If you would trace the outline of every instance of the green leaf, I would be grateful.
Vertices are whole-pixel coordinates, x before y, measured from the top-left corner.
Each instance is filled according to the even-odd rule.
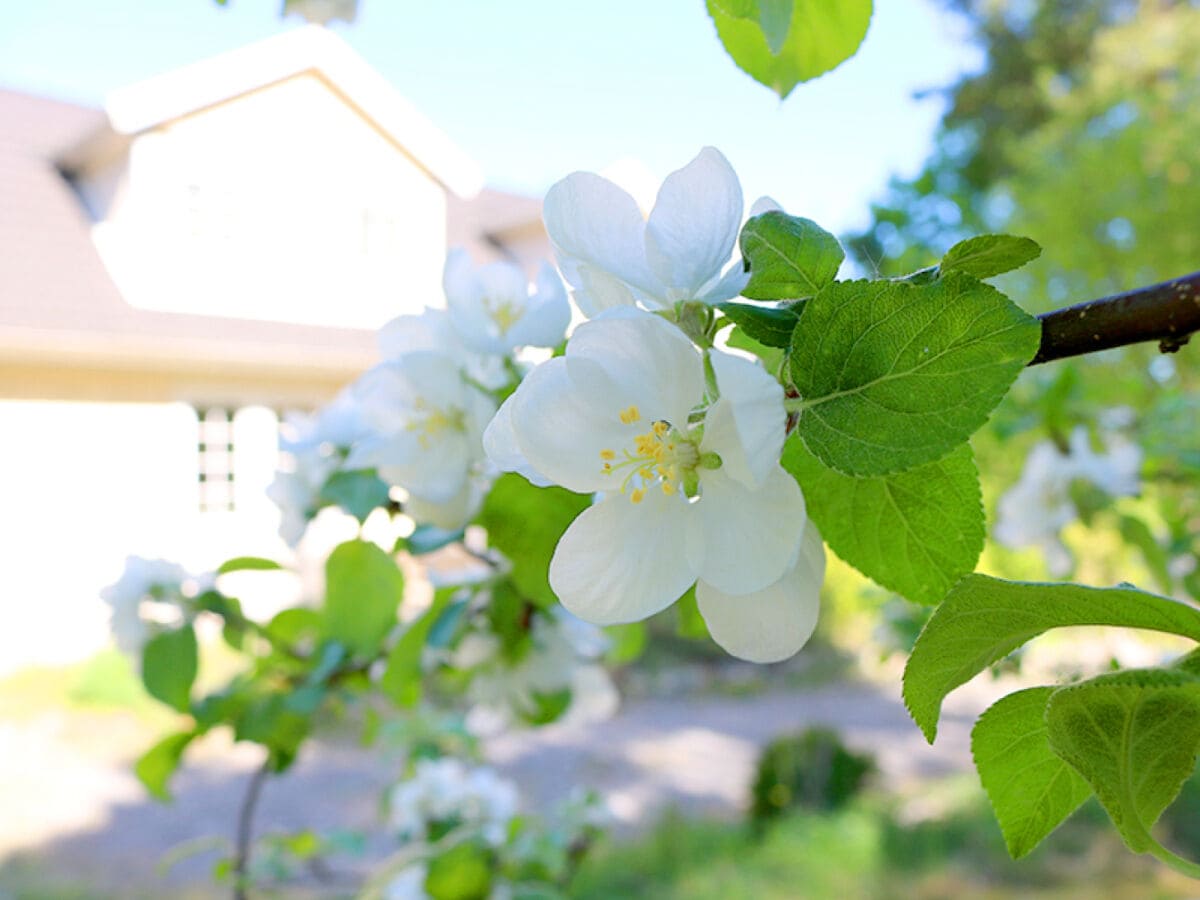
[[[967,276],[951,274],[926,286],[886,281],[834,282],[806,303],[793,337],[790,372],[805,405],[796,428],[809,450],[829,466],[848,475],[886,475],[936,460],[967,440],[982,424],[1038,349],[1041,325],[992,287]]]
[[[181,712],[188,712],[190,704],[190,692],[198,671],[198,649],[195,635],[192,625],[188,624],[176,629],[163,631],[151,638],[143,647],[142,658],[142,679],[148,693],[155,698]]]
[[[444,529],[428,524],[417,525],[413,532],[407,539],[403,539],[403,547],[414,555],[422,555],[430,553],[463,539],[464,533],[463,529],[451,530]]]
[[[443,853],[430,860],[424,887],[427,894],[434,900],[479,900],[490,895],[492,880],[492,852],[481,842],[467,841],[455,845]]]
[[[978,720],[973,730],[971,747],[976,766],[1004,836],[1009,853],[1015,859],[1027,854],[1093,793],[1087,783],[1074,769],[1052,751],[1048,740],[1045,719],[1046,705],[1055,687],[1036,687],[1010,694],[992,705]]]
[[[271,751],[272,767],[274,771],[283,771],[290,765],[311,727],[310,714],[298,712],[289,701],[290,692],[284,693],[273,692],[250,699],[234,724],[234,735],[236,740],[243,740],[261,744]]]
[[[957,270],[980,279],[986,279],[1020,267],[1040,256],[1042,248],[1030,238],[1007,235],[988,234],[974,237],[957,243],[945,254],[940,265],[940,272],[944,273]]]
[[[855,53],[866,34],[872,11],[872,0],[794,0],[790,4],[776,0],[707,0],[707,8],[721,41],[736,64],[755,79],[785,98],[798,83],[812,79],[832,69]],[[790,11],[785,27],[782,15]]]
[[[389,498],[389,486],[377,476],[374,470],[336,471],[326,482],[320,491],[320,505],[333,505],[338,506],[361,523],[376,509],[387,505]]]
[[[679,636],[694,640],[704,640],[709,639],[710,635],[707,625],[699,610],[695,594],[694,584],[674,604],[677,620],[676,631]]]
[[[283,568],[281,564],[273,560],[258,557],[244,556],[231,559],[221,564],[216,571],[218,575],[241,571],[262,571],[279,570]]]
[[[134,767],[136,775],[150,793],[161,801],[167,802],[172,799],[167,788],[168,783],[180,764],[184,752],[188,745],[199,735],[198,731],[193,730],[171,734],[159,741],[137,760]]]
[[[605,633],[611,639],[611,644],[604,658],[605,662],[610,665],[623,665],[638,659],[644,650],[647,640],[647,630],[644,621],[625,624],[615,625],[604,628]]]
[[[1200,678],[1185,672],[1149,669],[1119,672],[1055,691],[1046,708],[1047,731],[1051,748],[1080,772],[1089,783],[1131,851],[1145,852],[1159,849],[1148,830],[1177,795],[1183,783],[1192,773],[1200,743]]]
[[[545,725],[558,720],[572,703],[572,692],[570,688],[564,688],[557,691],[549,692],[532,691],[530,697],[530,705],[524,712],[522,717],[526,723],[536,726]]]
[[[1148,525],[1141,519],[1131,515],[1125,514],[1118,517],[1121,536],[1126,542],[1135,546],[1140,550],[1147,567],[1161,591],[1167,592],[1171,590],[1173,580],[1169,570],[1169,556],[1165,548],[1161,545]]]
[[[942,460],[899,473],[869,478],[852,478],[827,467],[808,452],[795,433],[785,444],[781,462],[803,488],[809,517],[838,556],[880,584],[915,602],[937,604],[953,584],[974,568],[984,544],[985,530],[978,474],[969,445],[962,445]]]
[[[558,601],[549,585],[547,572],[554,550],[560,537],[576,516],[591,504],[591,498],[556,487],[538,488],[519,475],[510,473],[502,476],[496,481],[484,502],[478,521],[487,529],[489,545],[504,554],[512,563],[511,579],[526,598],[543,606],[553,605]]]
[[[747,335],[765,346],[777,348],[786,348],[790,346],[792,332],[799,318],[797,312],[791,308],[779,308],[727,302],[715,305],[729,320],[740,326]]]
[[[403,593],[404,579],[394,559],[373,543],[353,539],[336,547],[326,562],[326,589],[323,630],[326,637],[342,643],[356,655],[370,658],[378,652],[385,638],[397,623],[397,609]]]
[[[790,216],[780,211],[769,211],[750,219],[743,228],[740,238],[740,246],[751,276],[742,296],[756,300],[785,300],[811,297],[834,280],[844,258],[844,251],[835,237],[808,219]]]
[[[1073,584],[1043,584],[1005,581],[973,573],[960,581],[933,614],[916,642],[904,673],[904,700],[913,718],[932,744],[942,702],[947,694],[1037,635],[1057,627],[1078,626],[1133,627],[1174,634],[1200,641],[1200,610],[1130,587],[1094,588]]]
[[[282,610],[273,617],[265,628],[267,636],[275,644],[290,647],[302,641],[314,638],[319,634],[323,621],[322,615],[315,610],[305,607],[296,607]]]
[[[380,680],[380,688],[398,707],[413,707],[420,701],[423,687],[421,659],[432,628],[439,621],[453,594],[449,591],[435,592],[433,602],[418,618],[408,624],[406,629],[388,654],[386,667]]]

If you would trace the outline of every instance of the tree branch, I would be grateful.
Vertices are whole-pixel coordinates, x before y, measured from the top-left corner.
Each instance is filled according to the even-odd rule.
[[[234,900],[247,900],[247,872],[251,848],[253,821],[258,801],[263,787],[271,772],[271,760],[269,755],[261,767],[256,771],[249,782],[239,811],[237,827],[236,849],[232,872],[234,891]]]
[[[1030,365],[1156,339],[1163,353],[1175,352],[1186,343],[1191,335],[1200,330],[1200,271],[1172,280],[1042,314],[1039,318],[1042,324],[1042,336],[1040,348]]]

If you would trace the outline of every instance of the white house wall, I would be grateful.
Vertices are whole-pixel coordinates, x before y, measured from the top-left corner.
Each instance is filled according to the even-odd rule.
[[[133,305],[150,309],[338,326],[375,328],[394,315],[440,301],[441,268],[445,257],[446,203],[444,189],[320,76],[306,73],[137,135],[131,145],[125,177],[96,173],[104,182],[82,189],[92,202],[110,201],[94,233],[96,243],[125,298]],[[110,186],[125,180],[125,190],[113,191]]]
[[[234,511],[201,512],[199,508],[198,453],[199,428],[195,410],[185,404],[118,404],[0,401],[0,432],[5,444],[5,465],[0,471],[0,546],[5,547],[3,600],[6,626],[0,629],[0,676],[26,666],[60,664],[81,660],[108,644],[107,609],[98,592],[120,576],[127,554],[174,559],[195,573],[210,569],[231,556],[253,554],[288,560],[288,551],[276,534],[280,515],[263,493],[277,465],[277,417],[269,409],[249,408],[236,413],[233,424]],[[293,578],[262,575],[238,586],[251,612],[261,616],[297,599],[302,586]]]

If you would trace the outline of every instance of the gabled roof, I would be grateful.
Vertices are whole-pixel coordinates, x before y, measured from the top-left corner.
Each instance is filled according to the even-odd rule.
[[[142,81],[110,93],[105,105],[113,131],[130,136],[303,73],[316,72],[355,106],[385,135],[453,193],[469,199],[483,187],[483,173],[477,164],[340,38],[321,26],[309,25]]]
[[[152,311],[132,307],[118,292],[91,239],[91,223],[77,195],[56,164],[56,157],[105,119],[101,111],[0,89],[0,274],[0,395],[13,396],[17,389],[5,382],[4,368],[25,361],[81,368],[118,365],[132,371],[161,370],[184,371],[219,370],[252,379],[286,371],[307,372],[321,381],[348,380],[373,362],[376,353],[373,331]]]

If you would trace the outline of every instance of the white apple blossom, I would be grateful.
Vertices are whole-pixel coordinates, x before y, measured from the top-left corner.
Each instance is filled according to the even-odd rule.
[[[506,360],[499,356],[479,353],[466,346],[448,311],[443,309],[426,308],[421,313],[401,315],[390,321],[379,329],[377,340],[382,360],[386,362],[400,361],[408,354],[422,351],[435,352],[448,357],[459,367],[465,377],[488,390],[494,390],[507,384],[511,377],[505,366]]]
[[[477,828],[487,842],[497,846],[505,841],[509,822],[516,816],[518,809],[518,793],[514,783],[500,777],[493,769],[482,766],[468,768],[459,759],[445,757],[438,759],[423,759],[416,762],[412,777],[393,788],[389,798],[390,824],[401,837],[408,840],[422,840],[438,829],[463,826]]]
[[[545,263],[540,266],[532,288],[519,266],[504,262],[492,263],[476,268],[464,248],[455,248],[447,255],[443,281],[449,318],[461,341],[468,349],[481,354],[508,356],[518,348],[526,346],[552,348],[562,342],[570,319],[570,309],[563,284],[552,267]]]
[[[315,448],[290,457],[288,468],[277,471],[275,477],[266,490],[267,497],[279,508],[281,516],[278,531],[281,538],[291,547],[295,548],[300,542],[317,510],[321,491],[329,477],[336,471],[339,462],[336,457],[325,455]]]
[[[600,721],[613,716],[619,703],[619,695],[608,673],[598,661],[610,643],[601,629],[572,615],[564,609],[557,608],[545,614],[537,614],[531,626],[531,645],[515,664],[504,658],[499,639],[489,631],[470,630],[460,641],[450,660],[456,669],[473,672],[466,698],[473,704],[466,721],[468,729],[478,735],[495,734],[517,722],[537,717],[540,710],[539,698],[570,691],[570,702],[558,721],[565,723],[586,723]]]
[[[1092,448],[1087,428],[1078,425],[1071,434],[1067,452],[1063,452],[1051,441],[1038,442],[1030,451],[1018,482],[999,499],[994,536],[999,543],[1012,548],[1035,546],[1042,550],[1049,573],[1057,578],[1068,574],[1073,564],[1072,556],[1060,538],[1060,531],[1077,518],[1078,513],[1070,494],[1071,484],[1078,480],[1087,482],[1112,496],[1130,496],[1138,493],[1142,451],[1136,444],[1115,433],[1106,435],[1106,451],[1099,454]]]
[[[586,620],[602,625],[640,620],[668,607],[695,582],[699,606],[715,639],[732,654],[756,662],[776,661],[796,653],[812,633],[824,555],[816,530],[808,527],[803,494],[778,461],[786,430],[782,387],[757,364],[714,350],[706,354],[719,397],[706,396],[705,356],[676,328],[659,317],[628,306],[608,311],[577,329],[564,354],[535,368],[501,409],[483,437],[490,458],[502,470],[531,472],[576,492],[605,494],[570,525],[558,544],[549,571],[550,584],[566,608]]]
[[[582,313],[590,317],[612,307],[637,304],[649,309],[669,308],[679,301],[720,302],[739,295],[749,279],[739,259],[730,264],[741,223],[744,197],[736,174],[721,152],[707,146],[688,165],[666,177],[647,220],[630,194],[596,173],[575,172],[552,186],[544,201],[544,220],[562,272]]]
[[[370,370],[355,384],[356,397],[375,435],[356,444],[345,461],[348,468],[377,468],[382,479],[403,488],[411,496],[433,504],[451,503],[461,496],[475,465],[483,460],[481,434],[496,408],[491,398],[466,380],[455,360],[446,354],[431,350],[414,350]]]
[[[183,597],[183,587],[189,576],[186,570],[179,564],[162,559],[148,559],[132,555],[127,557],[124,570],[118,581],[101,590],[100,596],[111,608],[110,626],[117,646],[123,652],[133,657],[139,657],[144,644],[152,637],[157,625],[182,621],[182,613],[177,604]],[[152,615],[148,607],[152,604],[162,607]]]

